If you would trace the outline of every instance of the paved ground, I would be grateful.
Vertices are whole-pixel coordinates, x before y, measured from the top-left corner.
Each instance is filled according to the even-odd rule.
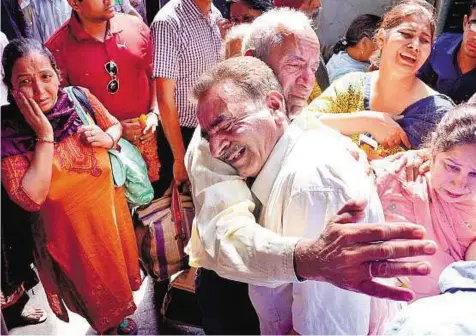
[[[156,301],[159,301],[161,289],[154,289],[154,284],[148,276],[142,284],[141,289],[134,294],[134,299],[138,308],[136,312],[132,317],[137,322],[139,329],[139,335],[157,335],[164,334],[177,335],[181,334],[196,335],[203,335],[203,330],[201,329],[161,323],[159,316],[160,306]],[[58,335],[62,336],[85,335],[98,335],[81,316],[69,312],[70,322],[66,323],[58,319],[49,308],[43,288],[41,284],[29,291],[30,299],[27,306],[34,307],[40,307],[44,309],[48,312],[48,319],[42,324],[13,328],[8,332],[13,335]]]

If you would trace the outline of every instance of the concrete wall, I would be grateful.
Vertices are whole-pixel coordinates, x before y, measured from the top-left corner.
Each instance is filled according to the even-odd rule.
[[[381,16],[388,9],[392,6],[400,2],[399,0],[322,0],[323,6],[319,24],[319,38],[322,45],[333,44],[337,42],[346,32],[348,27],[353,19],[359,15],[364,14],[373,14]],[[436,8],[437,22],[437,36],[442,32],[445,20],[448,13],[448,9],[452,0],[426,0]]]
[[[381,16],[391,5],[397,1],[393,0],[322,0],[323,4],[319,27],[319,37],[322,45],[332,44],[337,42],[345,33],[352,20],[359,15],[364,14],[373,14]]]

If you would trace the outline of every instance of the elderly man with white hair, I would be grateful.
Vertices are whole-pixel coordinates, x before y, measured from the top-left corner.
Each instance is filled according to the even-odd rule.
[[[197,280],[197,292],[206,333],[240,333],[239,329],[246,321],[245,315],[237,301],[243,301],[244,285],[220,278],[217,273],[222,277],[254,285],[273,287],[308,280],[328,282],[338,287],[375,296],[408,301],[413,298],[412,290],[382,285],[373,281],[373,277],[391,277],[403,275],[427,275],[431,269],[426,265],[406,262],[398,263],[387,260],[424,254],[433,254],[435,250],[434,242],[421,241],[425,233],[421,227],[407,223],[398,225],[374,224],[371,228],[367,225],[339,224],[356,222],[362,206],[350,205],[341,211],[338,220],[327,222],[321,235],[313,239],[289,236],[281,236],[261,224],[262,203],[249,188],[246,181],[234,167],[213,157],[208,142],[197,128],[186,155],[186,165],[191,183],[196,212],[191,241],[188,247],[191,265],[201,267]],[[276,9],[263,14],[252,23],[251,31],[243,46],[246,55],[258,57],[271,68],[282,86],[288,115],[292,119],[300,114],[312,89],[315,71],[319,61],[319,41],[304,13],[286,9]],[[302,128],[323,127],[314,117],[302,116],[292,123],[298,122]],[[231,161],[236,162],[246,158],[246,146],[232,153]],[[216,126],[233,128],[232,123],[226,120],[216,120]],[[348,141],[340,135],[334,134],[335,142]]]
[[[244,38],[242,49],[244,55],[257,57],[262,60],[272,68],[283,88],[287,103],[288,113],[298,115],[307,104],[307,100],[313,88],[315,79],[314,74],[319,65],[319,41],[311,26],[308,18],[300,12],[288,9],[277,9],[266,13],[256,19],[252,24],[250,33]]]

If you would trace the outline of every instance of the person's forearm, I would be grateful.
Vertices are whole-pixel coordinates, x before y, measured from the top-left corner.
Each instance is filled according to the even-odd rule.
[[[150,95],[149,112],[152,111],[158,113],[158,108],[157,93],[157,89],[154,80],[150,80]]]
[[[175,160],[179,160],[183,161],[185,154],[185,149],[183,141],[180,127],[178,111],[174,101],[173,102],[173,97],[168,98],[161,96],[158,99],[159,112],[163,130],[171,148],[173,155]]]
[[[109,134],[113,140],[115,145],[116,144],[117,144],[122,135],[122,124],[119,122],[117,122],[117,123],[107,129],[105,132]]]
[[[44,202],[48,194],[52,176],[52,166],[54,151],[54,144],[52,143],[39,141],[36,145],[32,160],[30,165],[22,180],[22,189],[31,199],[31,200],[40,205]]]
[[[321,114],[319,120],[325,125],[334,129],[347,136],[366,132],[370,132],[375,123],[375,118],[372,117],[372,112],[357,112],[355,113],[325,113]]]
[[[198,126],[186,153],[186,166],[192,187],[195,209],[195,215],[191,243],[187,250],[190,254],[190,265],[197,267],[202,267],[213,270],[223,277],[234,280],[264,286],[276,286],[298,280],[295,276],[293,261],[294,255],[294,249],[298,239],[289,237],[283,237],[274,233],[258,224],[253,214],[254,207],[253,198],[247,184],[236,172],[234,168],[212,157],[207,142],[200,138],[200,130]]]
[[[197,224],[197,233],[201,246],[195,265],[192,257],[191,262],[192,266],[201,266],[215,271],[221,276],[232,280],[244,282],[255,285],[273,287],[288,283],[297,281],[294,269],[294,250],[299,238],[281,236],[259,225],[251,212],[252,203],[244,201],[219,212],[208,223],[202,218],[196,218]]]

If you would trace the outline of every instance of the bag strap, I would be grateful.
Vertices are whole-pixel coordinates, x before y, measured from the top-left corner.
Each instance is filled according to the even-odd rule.
[[[88,100],[86,95],[83,90],[76,86],[72,86],[72,92],[81,105],[86,108],[87,112],[88,112],[96,124],[97,124],[95,116],[94,110]]]
[[[182,261],[186,256],[184,251],[186,242],[185,243],[186,235],[184,229],[184,220],[182,216],[181,210],[180,197],[180,192],[176,183],[173,180],[172,185],[172,191],[171,208],[173,221],[175,228],[175,232],[176,234],[175,239],[177,243],[179,255]]]
[[[73,102],[76,112],[80,118],[84,125],[89,125],[92,123],[90,119],[87,112],[85,112],[83,106],[81,105],[73,91],[73,87],[69,86],[68,87],[64,87],[65,92],[68,94],[69,99]]]

